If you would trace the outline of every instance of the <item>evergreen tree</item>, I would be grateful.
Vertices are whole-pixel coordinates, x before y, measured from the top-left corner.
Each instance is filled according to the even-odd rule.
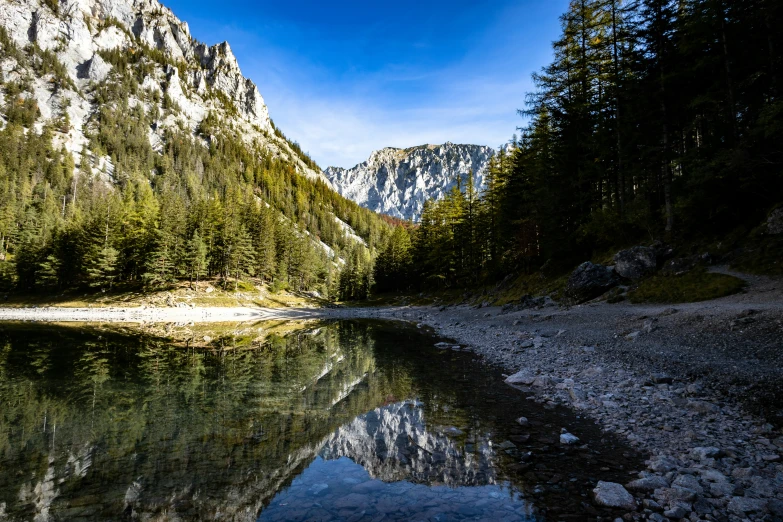
[[[206,243],[203,240],[196,229],[187,244],[186,260],[187,264],[187,271],[192,285],[194,278],[196,283],[207,274],[207,254],[208,252]]]

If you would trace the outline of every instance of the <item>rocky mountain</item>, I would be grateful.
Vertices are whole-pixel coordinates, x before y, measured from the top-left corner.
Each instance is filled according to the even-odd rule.
[[[334,167],[328,168],[323,172],[340,194],[376,212],[387,214],[398,218],[418,220],[425,201],[432,198],[440,199],[455,185],[459,177],[465,180],[469,172],[473,172],[475,186],[479,191],[484,187],[489,160],[496,153],[491,147],[475,145],[460,145],[447,142],[442,145],[425,145],[404,149],[386,148],[373,152],[368,160],[349,169]]]
[[[452,437],[463,433],[453,427],[439,429],[426,426],[423,404],[412,401],[405,401],[384,406],[357,417],[334,432],[323,445],[319,455],[328,460],[346,457],[363,466],[372,477],[387,482],[406,480],[416,483],[455,486],[478,486],[496,483],[497,479],[494,464],[495,454],[490,440],[480,437],[476,444],[477,452],[467,453]]]
[[[122,73],[118,65],[130,62],[144,66],[136,79],[142,92],[156,94],[161,104],[176,110],[165,111],[149,132],[149,139],[154,148],[160,149],[166,131],[175,128],[196,132],[205,121],[227,120],[249,142],[257,141],[276,156],[292,161],[300,173],[312,178],[325,179],[312,161],[275,129],[262,96],[254,83],[243,76],[228,42],[207,46],[192,37],[187,23],[178,19],[171,10],[154,0],[0,0],[0,23],[7,38],[19,49],[32,48],[39,60],[53,65],[43,75],[19,56],[0,56],[0,70],[5,84],[19,83],[37,104],[40,115],[36,122],[38,132],[47,122],[59,127],[63,120],[68,120],[68,132],[56,134],[55,139],[77,157],[89,140],[86,136],[89,116],[100,108],[96,86],[112,80],[115,73]],[[144,96],[129,99],[130,107],[142,102],[149,111],[152,105]],[[94,166],[102,166],[110,158],[93,158]]]

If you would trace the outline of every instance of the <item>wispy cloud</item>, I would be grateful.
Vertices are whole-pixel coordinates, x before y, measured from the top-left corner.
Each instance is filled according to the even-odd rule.
[[[190,21],[189,11],[195,16],[190,25],[195,36],[208,41],[229,40],[245,75],[256,81],[276,124],[324,167],[332,165],[348,167],[365,160],[372,150],[388,146],[402,147],[447,141],[495,146],[505,143],[523,122],[516,112],[523,105],[525,93],[531,89],[530,74],[548,61],[550,41],[556,37],[558,16],[569,0],[499,0],[485,3],[465,2],[463,6],[445,10],[433,5],[394,13],[362,3],[360,9],[378,11],[356,13],[346,5],[336,4],[338,12],[331,21],[323,18],[334,10],[316,6],[317,13],[303,18],[279,3],[270,11],[262,7],[242,18],[219,12],[212,18],[204,18],[198,7],[180,0],[171,0],[177,13]],[[343,16],[358,17],[349,23]]]

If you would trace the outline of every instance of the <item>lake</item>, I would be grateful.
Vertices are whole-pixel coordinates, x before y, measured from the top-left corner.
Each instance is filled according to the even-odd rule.
[[[209,345],[194,347],[193,340],[97,326],[53,326],[4,324],[0,326],[0,520],[580,520],[613,513],[596,511],[588,494],[598,480],[628,482],[631,472],[642,468],[642,457],[570,410],[537,404],[521,391],[504,384],[499,370],[484,364],[471,352],[433,347],[438,338],[402,322],[338,321],[299,325],[274,334],[266,324],[236,326],[211,335],[196,334]],[[559,436],[563,427],[581,439],[576,445],[560,445]]]

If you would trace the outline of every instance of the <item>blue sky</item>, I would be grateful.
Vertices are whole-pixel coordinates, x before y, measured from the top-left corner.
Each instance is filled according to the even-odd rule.
[[[323,168],[331,165],[350,167],[366,159],[372,150],[388,146],[402,147],[447,141],[497,146],[507,141],[523,121],[516,113],[531,87],[530,75],[551,60],[551,43],[559,34],[558,16],[566,10],[568,0],[520,0],[470,1],[462,0],[330,1],[162,0],[179,17],[188,22],[193,36],[209,45],[228,40],[244,74],[257,84],[275,123],[290,138],[299,142]]]

